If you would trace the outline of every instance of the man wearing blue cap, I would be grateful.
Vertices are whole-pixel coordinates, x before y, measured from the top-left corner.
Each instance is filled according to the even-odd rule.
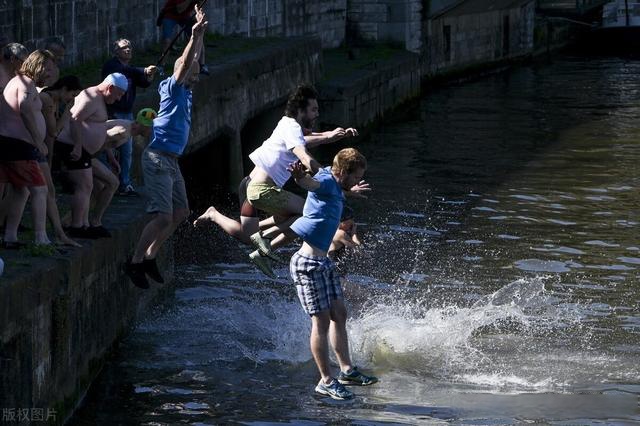
[[[190,131],[192,98],[192,88],[198,80],[199,68],[197,53],[201,51],[203,37],[207,24],[205,12],[196,4],[196,21],[192,28],[191,37],[181,56],[175,62],[173,75],[161,82],[158,89],[160,96],[160,107],[157,118],[153,120],[153,140],[142,154],[142,164],[145,186],[149,201],[146,211],[153,216],[143,230],[131,259],[126,266],[126,272],[134,284],[141,288],[150,288],[146,275],[163,284],[164,280],[156,264],[156,256],[163,243],[171,236],[179,224],[189,216],[189,209],[184,180],[180,171],[178,160],[186,147]]]
[[[92,157],[103,148],[107,135],[107,105],[119,100],[125,93],[128,87],[127,77],[119,73],[111,73],[98,85],[85,89],[75,98],[73,106],[70,111],[71,116],[56,140],[55,149],[66,166],[69,177],[75,189],[71,200],[72,222],[66,233],[73,238],[95,238],[110,237],[111,235],[102,225],[102,217],[118,186],[118,180],[105,165]],[[90,198],[93,190],[93,174],[101,184],[101,190],[95,193],[95,209],[90,221],[89,217]]]

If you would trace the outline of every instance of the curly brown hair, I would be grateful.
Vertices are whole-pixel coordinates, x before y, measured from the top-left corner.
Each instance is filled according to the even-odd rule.
[[[318,99],[318,94],[314,87],[310,85],[300,84],[289,97],[285,109],[285,116],[292,118],[296,118],[299,110],[305,110],[308,105],[309,99]]]

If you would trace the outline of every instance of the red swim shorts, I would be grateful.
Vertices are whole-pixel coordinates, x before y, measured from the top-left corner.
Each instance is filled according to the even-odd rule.
[[[0,183],[10,183],[17,187],[30,187],[45,186],[46,184],[43,173],[37,161],[33,160],[21,160],[17,161],[6,161],[0,162]]]

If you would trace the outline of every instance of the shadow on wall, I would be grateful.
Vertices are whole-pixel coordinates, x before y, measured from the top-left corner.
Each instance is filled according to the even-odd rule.
[[[197,150],[186,155],[180,159],[180,165],[185,181],[191,210],[197,211],[211,204],[211,199],[216,198],[225,193],[229,183],[230,167],[228,160],[231,147],[233,140],[230,136],[223,134]]]

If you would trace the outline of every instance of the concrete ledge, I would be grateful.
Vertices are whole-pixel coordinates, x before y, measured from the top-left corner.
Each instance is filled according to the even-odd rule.
[[[22,254],[2,251],[8,266],[7,274],[0,278],[0,407],[13,408],[42,408],[56,410],[55,423],[62,423],[71,413],[101,368],[105,356],[136,319],[156,298],[167,290],[173,278],[172,247],[169,243],[159,261],[166,273],[167,285],[152,284],[152,290],[142,291],[133,286],[123,272],[123,266],[145,222],[142,198],[115,198],[105,225],[113,231],[113,239],[81,240],[84,247],[80,249],[68,249],[67,254],[44,258],[28,257]]]

